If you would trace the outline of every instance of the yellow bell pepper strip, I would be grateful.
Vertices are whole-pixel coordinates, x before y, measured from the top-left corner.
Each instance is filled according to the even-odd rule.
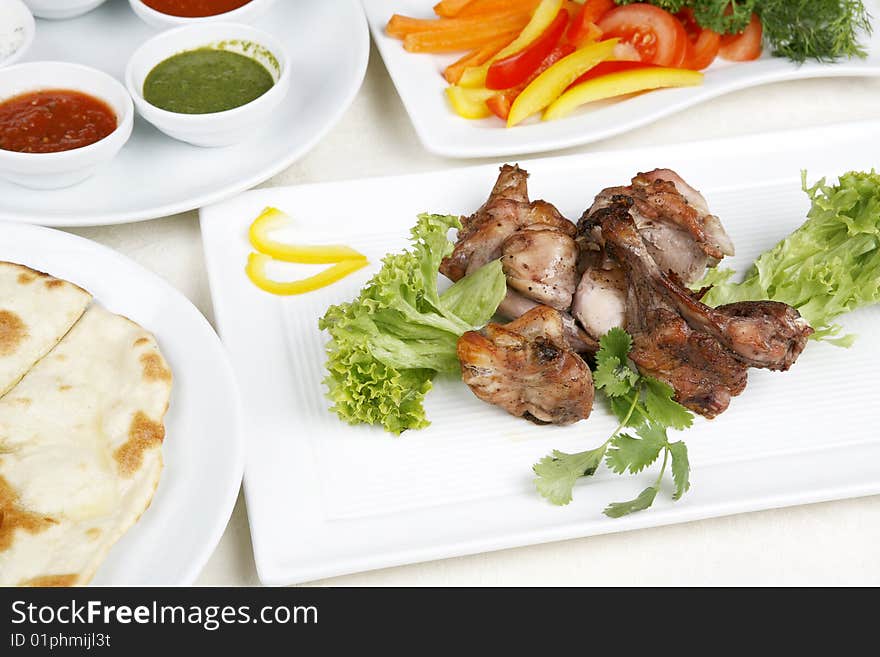
[[[614,49],[619,39],[609,39],[597,43],[588,45],[561,59],[536,78],[519,94],[511,107],[507,123],[508,127],[514,126],[533,114],[537,113],[552,103],[581,75],[599,63],[613,57]]]
[[[348,275],[364,267],[369,263],[365,256],[358,259],[348,259],[337,263],[310,277],[293,281],[282,282],[276,281],[268,277],[266,270],[267,265],[272,261],[271,257],[265,254],[252,252],[249,256],[245,270],[248,277],[256,286],[265,291],[273,294],[286,296],[302,294],[316,290],[336,282]]]
[[[469,89],[453,85],[446,88],[446,95],[455,113],[463,118],[470,119],[479,119],[491,116],[491,111],[485,102],[499,92],[483,88]]]
[[[459,81],[459,85],[468,88],[477,88],[484,87],[489,68],[493,62],[517,53],[540,37],[554,21],[563,5],[563,0],[542,0],[535,10],[530,20],[515,39],[488,61],[481,65],[465,69]]]
[[[693,86],[701,85],[704,76],[701,72],[684,69],[651,67],[613,73],[582,82],[565,92],[548,107],[543,116],[543,120],[551,120],[566,116],[579,107],[587,103],[637,92],[661,88]]]
[[[351,259],[365,259],[364,255],[350,247],[334,245],[316,246],[295,245],[275,241],[269,236],[271,232],[291,225],[291,220],[288,215],[274,207],[266,207],[250,226],[249,233],[249,240],[253,247],[258,251],[281,261],[308,264],[329,264]]]

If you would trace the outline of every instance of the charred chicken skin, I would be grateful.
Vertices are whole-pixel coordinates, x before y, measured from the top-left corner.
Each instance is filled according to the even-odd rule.
[[[507,325],[491,323],[480,332],[470,330],[459,339],[457,350],[464,381],[479,399],[499,406],[514,416],[524,417],[540,424],[568,425],[587,418],[591,412],[594,394],[591,371],[581,357],[573,351],[566,337],[561,313],[547,306],[537,306]]]

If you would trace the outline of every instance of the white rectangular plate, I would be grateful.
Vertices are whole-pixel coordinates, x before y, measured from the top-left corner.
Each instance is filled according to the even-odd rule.
[[[373,38],[419,137],[426,149],[442,156],[472,158],[543,152],[586,144],[626,132],[715,97],[734,91],[773,82],[815,77],[880,75],[880,29],[864,41],[870,54],[867,59],[844,60],[833,64],[822,64],[811,61],[799,66],[784,58],[774,57],[768,52],[755,62],[734,64],[718,61],[707,70],[704,84],[698,87],[660,90],[620,100],[593,104],[564,119],[543,123],[536,117],[510,130],[496,117],[479,120],[467,120],[456,116],[447,103],[444,92],[446,82],[442,75],[444,68],[461,55],[412,54],[405,51],[400,41],[385,35],[385,25],[393,13],[426,18],[435,17],[431,9],[436,0],[363,0]],[[880,1],[867,0],[866,4],[874,16],[880,16]]]
[[[418,212],[469,214],[484,201],[498,169],[491,165],[426,174],[258,190],[201,211],[202,233],[217,321],[241,384],[248,446],[245,486],[257,567],[265,584],[285,584],[375,568],[562,539],[880,492],[880,437],[874,418],[877,373],[880,369],[880,306],[846,316],[845,328],[862,336],[850,351],[812,342],[788,374],[752,369],[747,390],[715,421],[700,420],[682,436],[690,447],[693,488],[680,502],[672,502],[666,489],[651,510],[613,521],[600,513],[607,503],[633,498],[656,473],[626,478],[604,472],[577,485],[572,505],[552,507],[535,493],[531,465],[552,450],[579,451],[598,445],[614,426],[600,397],[590,420],[565,428],[536,426],[477,400],[459,380],[438,380],[426,403],[431,427],[395,438],[379,429],[347,426],[328,411],[322,384],[325,338],[316,323],[329,305],[353,298],[389,251],[401,249]],[[740,270],[802,222],[809,204],[800,187],[800,170],[807,167],[810,179],[875,166],[880,148],[880,123],[872,122],[735,139],[520,162],[530,173],[530,197],[550,201],[575,221],[602,187],[625,183],[637,172],[669,166],[703,192],[733,238],[739,254],[728,263]],[[265,205],[275,205],[294,216],[297,228],[286,237],[299,243],[346,243],[369,255],[371,266],[328,288],[298,297],[278,298],[259,291],[244,276],[248,226]]]

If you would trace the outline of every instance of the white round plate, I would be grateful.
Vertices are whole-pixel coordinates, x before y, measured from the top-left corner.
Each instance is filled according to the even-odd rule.
[[[92,292],[95,301],[114,313],[125,315],[154,334],[174,374],[174,383],[169,410],[165,418],[166,434],[163,449],[165,467],[155,496],[138,523],[114,546],[92,584],[136,586],[163,585],[175,586],[192,584],[213,552],[229,520],[240,486],[244,461],[244,449],[239,398],[232,370],[221,342],[202,314],[181,294],[162,279],[119,254],[94,242],[47,228],[0,222],[0,260],[17,262],[70,281]]]
[[[178,213],[216,202],[259,184],[289,166],[318,142],[350,105],[362,83],[369,56],[369,33],[359,0],[286,0],[277,3],[254,24],[281,37],[289,52],[293,74],[290,93],[273,120],[250,139],[238,145],[216,149],[199,148],[168,138],[138,116],[131,140],[117,157],[94,177],[70,189],[37,192],[0,180],[0,220],[55,226],[105,225],[130,222]],[[76,62],[103,69],[122,81],[127,60],[138,46],[158,32],[141,21],[133,12],[126,0],[113,0],[77,19],[61,21],[38,20],[35,41],[23,61],[56,60]]]

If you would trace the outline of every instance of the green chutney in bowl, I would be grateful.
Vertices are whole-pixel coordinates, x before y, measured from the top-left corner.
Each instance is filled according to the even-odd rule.
[[[250,55],[250,51],[259,51],[260,47],[255,44],[239,43],[235,49],[228,49],[226,44],[202,47],[177,53],[160,62],[148,74],[143,85],[143,96],[146,101],[163,110],[184,114],[206,114],[226,111],[246,105],[269,91],[275,85],[275,78],[265,65]],[[262,59],[266,59],[266,52],[256,52]]]

